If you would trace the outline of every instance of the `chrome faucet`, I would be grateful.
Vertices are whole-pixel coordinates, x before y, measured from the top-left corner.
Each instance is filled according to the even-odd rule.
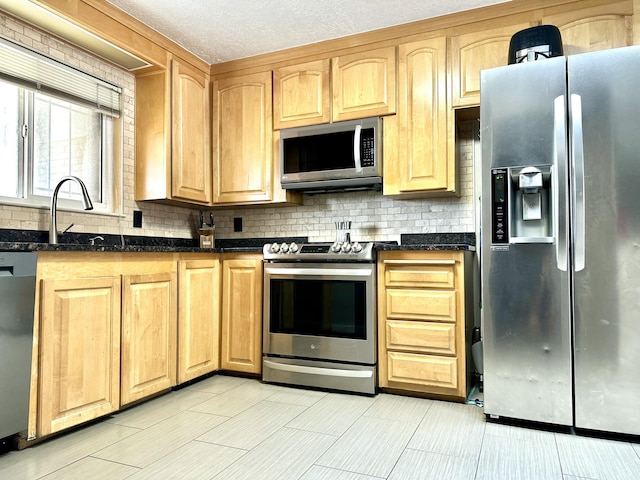
[[[50,216],[49,244],[58,244],[57,217],[57,199],[60,187],[65,182],[69,180],[73,180],[80,186],[82,194],[82,201],[84,210],[93,210],[93,205],[85,185],[77,176],[64,176],[58,183],[55,188],[51,199]]]
[[[95,241],[98,240],[104,241],[104,237],[100,235],[96,235],[98,236],[91,237],[89,238],[89,242],[91,246],[93,246],[95,245]]]

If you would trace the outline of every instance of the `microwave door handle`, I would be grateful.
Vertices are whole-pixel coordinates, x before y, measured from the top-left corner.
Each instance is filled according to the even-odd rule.
[[[353,149],[355,163],[355,167],[357,172],[362,172],[361,157],[361,135],[362,125],[356,125],[354,135],[354,151]]]

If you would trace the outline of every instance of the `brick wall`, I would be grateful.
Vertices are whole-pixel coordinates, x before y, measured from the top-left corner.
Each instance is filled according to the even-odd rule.
[[[473,176],[474,136],[473,122],[459,122],[457,148],[462,196],[458,198],[399,200],[385,197],[379,192],[358,192],[334,194],[304,195],[304,205],[295,207],[264,207],[215,210],[216,238],[276,237],[281,236],[309,236],[312,241],[332,241],[335,235],[334,222],[345,219],[352,220],[352,238],[358,240],[399,240],[400,233],[474,232]],[[0,13],[0,36],[52,57],[122,87],[124,103],[123,124],[123,183],[124,187],[122,215],[110,215],[59,211],[58,224],[61,230],[73,222],[75,232],[195,238],[193,217],[197,210],[144,202],[134,202],[134,118],[135,84],[133,75],[95,57]],[[48,230],[48,209],[0,204],[0,228],[11,228],[28,230]],[[132,227],[133,210],[141,210],[143,214],[143,229]],[[233,220],[236,216],[243,218],[243,232],[233,232]]]

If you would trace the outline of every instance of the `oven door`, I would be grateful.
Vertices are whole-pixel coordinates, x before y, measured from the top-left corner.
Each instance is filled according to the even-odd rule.
[[[321,263],[267,263],[264,269],[264,354],[269,355],[344,362],[367,365],[376,364],[375,343],[375,265],[370,263]]]

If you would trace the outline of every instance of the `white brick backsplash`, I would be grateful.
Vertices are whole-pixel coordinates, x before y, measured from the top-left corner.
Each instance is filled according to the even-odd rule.
[[[335,237],[335,220],[352,219],[352,239],[357,240],[399,240],[401,233],[474,232],[473,170],[474,132],[473,121],[458,122],[457,147],[461,192],[460,198],[443,198],[402,200],[384,196],[379,192],[358,192],[312,195],[304,195],[304,205],[292,207],[244,208],[214,210],[217,238],[238,238],[296,236],[308,236],[311,241],[332,241]],[[68,212],[60,212],[58,221],[61,229],[74,222],[73,232],[79,232],[192,238],[196,236],[194,217],[198,209],[183,208],[133,200],[135,139],[134,109],[135,95],[135,79],[131,74],[47,35],[0,12],[0,35],[123,87],[123,216]],[[48,210],[0,204],[1,228],[36,230],[48,230]],[[133,210],[143,211],[143,228],[132,228]],[[233,217],[243,218],[243,232],[233,232]]]

